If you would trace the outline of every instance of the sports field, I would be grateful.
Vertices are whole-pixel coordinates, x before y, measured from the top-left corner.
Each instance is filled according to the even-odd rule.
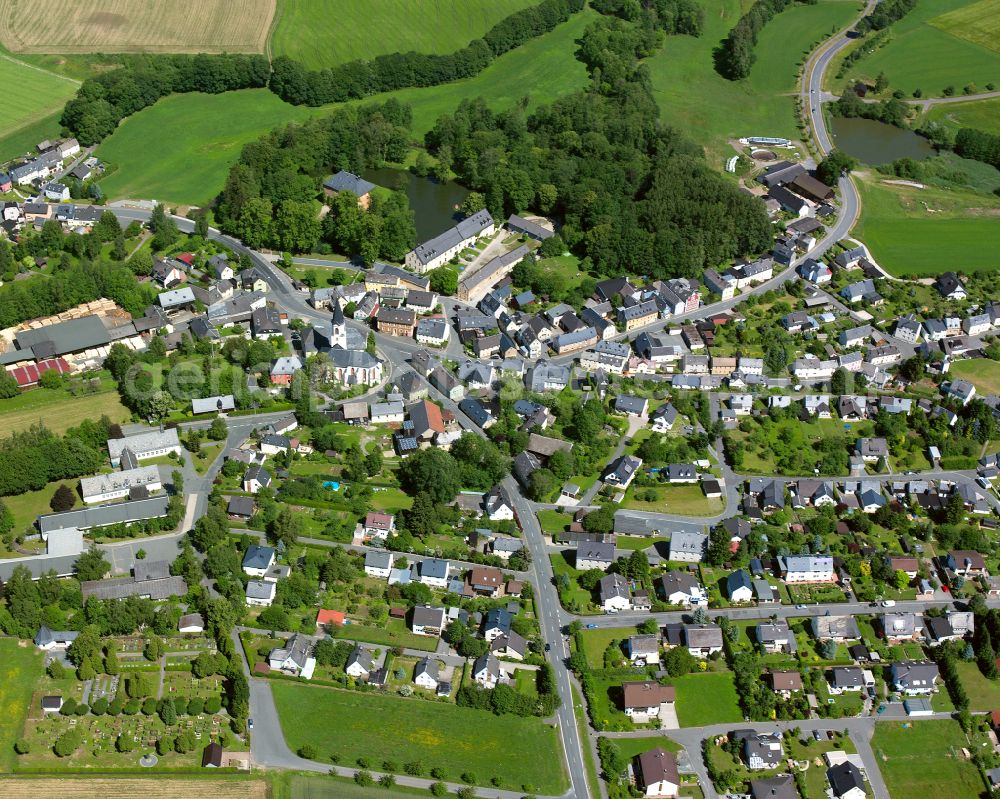
[[[955,720],[920,720],[915,722],[878,722],[871,744],[892,799],[911,799],[916,796],[947,796],[953,799],[974,799],[982,795],[983,784],[977,768],[963,757],[961,750],[971,745]]]
[[[59,111],[64,103],[74,95],[79,83],[21,62],[0,53],[0,86],[3,86],[4,112],[0,119],[0,141],[10,137]],[[18,148],[11,155],[19,154],[23,150]],[[30,148],[38,141],[32,141]],[[0,157],[6,157],[1,151]]]
[[[273,55],[286,55],[315,70],[358,59],[370,59],[381,54],[413,52],[441,54],[461,49],[509,14],[535,4],[537,0],[422,0],[417,8],[411,0],[339,0],[334,11],[329,0],[280,0],[271,45]]]
[[[293,751],[308,743],[315,747],[321,759],[327,762],[331,753],[338,753],[340,765],[354,765],[358,757],[366,757],[375,765],[389,759],[401,764],[418,759],[427,770],[442,766],[453,780],[465,771],[474,775],[479,784],[487,784],[495,776],[501,776],[504,786],[542,794],[561,794],[567,784],[556,730],[538,719],[494,715],[489,712],[419,700],[309,686],[274,681],[272,689],[286,741]]]
[[[159,52],[173,53],[194,52],[263,52],[275,10],[275,0],[172,0],[165,2],[137,0],[5,0],[0,5],[0,44],[13,52],[38,53]]]
[[[920,189],[874,183],[870,180],[858,180],[862,201],[862,215],[853,233],[869,247],[878,263],[895,275],[932,276],[960,265],[964,272],[996,270],[1000,265],[1000,201],[992,196],[963,191],[932,188]]]
[[[931,107],[927,114],[927,119],[940,122],[956,130],[964,127],[973,128],[1000,135],[1000,98],[963,103],[945,104]]]
[[[201,205],[211,200],[223,187],[229,167],[236,160],[243,145],[275,127],[328,112],[337,106],[314,108],[287,105],[266,89],[229,92],[221,95],[187,94],[172,95],[126,120],[98,149],[97,155],[118,169],[100,183],[108,198],[157,198],[171,203]],[[596,13],[584,10],[551,32],[501,57],[474,78],[439,86],[402,90],[369,98],[365,103],[393,97],[413,105],[413,139],[419,141],[440,115],[452,112],[463,98],[484,96],[492,108],[508,108],[527,95],[531,107],[582,87],[587,79],[583,65],[574,59],[575,41]]]
[[[919,2],[911,12],[892,26],[892,39],[888,44],[860,61],[847,72],[844,80],[834,85],[834,90],[838,92],[847,81],[862,78],[874,79],[881,71],[887,76],[892,89],[900,89],[909,95],[918,87],[925,97],[942,96],[945,87],[952,86],[959,95],[966,85],[973,82],[981,92],[989,82],[1000,83],[1000,56],[997,30],[1000,26],[1000,0],[933,0],[933,2]],[[992,35],[991,47],[983,42]]]
[[[746,9],[739,0],[700,0],[705,9],[705,27],[701,38],[670,37],[662,50],[648,61],[654,91],[664,122],[679,127],[706,147],[713,164],[720,167],[733,150],[726,145],[727,139],[753,135],[797,138],[798,132],[794,110],[794,94],[799,63],[811,46],[830,34],[833,29],[845,26],[859,13],[860,5],[852,0],[821,0],[815,5],[796,4],[774,17],[760,33],[756,51],[757,59],[747,81],[729,82],[715,72],[712,53]]]

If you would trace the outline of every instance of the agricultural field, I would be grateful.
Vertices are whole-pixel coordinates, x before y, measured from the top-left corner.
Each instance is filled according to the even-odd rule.
[[[198,775],[184,776],[130,777],[89,777],[75,774],[72,779],[64,778],[18,776],[5,778],[4,782],[13,795],[28,796],[44,796],[50,799],[105,799],[109,796],[141,796],[150,799],[185,799],[195,794],[211,796],[215,799],[268,799],[268,781],[247,775],[207,776]]]
[[[995,197],[971,192],[877,184],[870,180],[859,180],[862,202],[862,215],[853,232],[869,247],[878,263],[894,275],[932,276],[947,270],[950,264],[961,263],[964,272],[993,270],[997,267],[996,253],[1000,244],[1000,226],[996,223],[1000,212],[1000,202]]]
[[[372,795],[386,799],[410,799],[414,796],[426,797],[426,791],[397,785],[392,788],[379,787],[377,792],[370,787],[359,786],[352,780],[321,775],[292,774],[278,772],[270,775],[271,792],[270,799],[372,799]]]
[[[974,384],[979,392],[984,395],[995,394],[1000,394],[1000,362],[993,361],[986,359],[973,359],[969,360],[959,360],[952,363],[949,371],[953,377],[966,379]]]
[[[357,59],[367,60],[383,54],[413,52],[442,54],[461,49],[509,14],[535,4],[535,0],[423,0],[417,14],[409,0],[342,0],[333,14],[327,0],[280,0],[270,51],[276,56],[284,55],[299,61],[311,69],[321,69]]]
[[[919,88],[925,97],[942,96],[944,88],[952,85],[959,94],[967,84],[975,84],[979,91],[984,91],[987,83],[1000,81],[1000,53],[997,49],[996,29],[1000,4],[997,0],[938,0],[932,3],[918,3],[914,9],[891,27],[891,41],[879,50],[863,58],[847,72],[845,78],[830,87],[836,92],[851,81],[861,78],[873,79],[881,72],[885,73],[892,89],[900,89],[908,95]]]
[[[293,751],[306,744],[313,745],[325,760],[332,751],[339,754],[342,765],[352,764],[360,757],[367,757],[373,764],[389,759],[402,763],[418,759],[426,768],[444,767],[453,778],[464,772],[474,773],[483,782],[500,775],[505,786],[551,794],[561,793],[567,785],[556,731],[537,719],[504,716],[427,701],[275,682],[271,687],[287,743]]]
[[[126,120],[99,148],[96,155],[118,169],[100,183],[108,198],[158,198],[175,204],[198,205],[207,203],[222,189],[229,167],[235,162],[243,145],[278,126],[331,112],[335,105],[314,108],[287,105],[266,89],[251,89],[217,95],[187,94],[169,96]],[[413,138],[418,142],[441,114],[452,112],[463,98],[484,96],[492,108],[507,108],[528,95],[530,108],[585,85],[586,70],[574,57],[575,41],[597,13],[585,10],[550,32],[503,56],[473,78],[435,87],[407,89],[370,97],[365,102],[379,102],[394,97],[413,107]],[[160,154],[154,160],[147,157],[151,150]]]
[[[78,82],[5,56],[0,52],[0,83],[4,88],[4,113],[0,120],[0,157],[5,158],[31,150],[40,139],[34,138],[36,127],[41,123],[49,124],[49,117],[60,111],[63,104],[75,94]],[[25,141],[22,134],[32,133],[31,139]],[[59,132],[56,124],[54,132]]]
[[[927,720],[914,723],[898,722],[878,722],[871,744],[892,799],[909,799],[914,796],[942,794],[957,799],[973,799],[982,795],[983,784],[977,768],[970,762],[962,759],[960,749],[970,746],[970,742],[962,732],[957,722],[952,720]]]
[[[28,641],[23,644],[15,639],[5,638],[0,641],[0,771],[10,772],[16,757],[13,748],[14,741],[20,736],[36,680],[41,671],[43,657]]]
[[[835,29],[846,26],[859,10],[859,4],[850,0],[821,0],[815,5],[794,5],[778,15],[761,31],[756,49],[757,60],[747,81],[729,82],[716,73],[713,67],[713,51],[747,8],[737,0],[724,0],[720,3],[700,0],[706,11],[704,33],[698,38],[679,36],[670,38],[661,52],[648,60],[654,94],[661,109],[661,118],[665,123],[679,127],[695,140],[705,146],[711,162],[720,168],[724,159],[733,153],[726,140],[751,135],[797,137],[798,131],[794,111],[794,94],[798,65],[812,45]]]
[[[173,0],[168,3],[151,3],[146,0],[89,0],[85,4],[68,0],[6,0],[0,7],[0,44],[13,52],[40,53],[160,52],[168,53],[199,52],[264,52],[275,8],[275,0]]]
[[[955,130],[965,127],[980,129],[1000,136],[1000,98],[960,103],[944,104],[931,107],[926,115],[926,119],[939,122]]]

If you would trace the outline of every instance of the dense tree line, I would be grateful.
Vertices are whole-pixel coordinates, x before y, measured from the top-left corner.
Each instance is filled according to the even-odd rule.
[[[866,103],[854,93],[847,92],[829,106],[835,116],[864,118],[879,121],[902,128],[906,128],[906,120],[908,109],[906,103],[896,98],[890,98],[878,103]]]
[[[89,420],[59,436],[39,424],[0,440],[0,496],[15,495],[44,488],[50,482],[95,473],[104,461],[106,440],[110,437],[111,422],[105,415],[97,422]]]
[[[594,80],[590,90],[569,95],[527,117],[520,107],[497,113],[490,110],[483,99],[463,101],[454,114],[441,117],[424,139],[429,150],[456,172],[466,186],[483,194],[494,217],[528,209],[563,217],[561,236],[568,247],[589,258],[605,275],[644,274],[660,278],[700,274],[702,269],[737,255],[762,251],[771,241],[769,226],[761,205],[732,186],[705,164],[701,149],[673,129],[660,125],[646,70],[637,60],[654,44],[641,29],[616,18],[601,18],[588,28],[577,51]]]
[[[413,217],[404,193],[376,193],[366,213],[357,207],[356,199],[347,194],[330,199],[331,212],[321,221],[314,204],[324,177],[341,170],[357,172],[365,167],[406,158],[411,117],[410,107],[392,99],[386,103],[343,109],[327,117],[278,129],[245,146],[231,170],[217,204],[216,216],[221,228],[255,248],[268,246],[296,252],[313,250],[321,238],[340,251],[372,261],[376,256],[399,261],[416,241]]]
[[[270,86],[272,91],[288,103],[315,106],[365,97],[376,93],[411,87],[426,87],[477,75],[497,57],[552,29],[585,6],[584,0],[544,0],[539,5],[518,11],[497,23],[483,38],[474,40],[462,49],[446,54],[397,53],[380,56],[370,61],[354,61],[324,70],[311,71],[285,56],[274,59]]]
[[[62,126],[84,145],[94,144],[111,134],[122,119],[155,103],[158,99],[175,92],[199,92],[218,93],[239,89],[267,86],[271,71],[267,58],[261,55],[226,54],[218,55],[193,55],[127,55],[119,57],[121,67],[100,74],[84,81],[74,98],[67,103],[60,120]]]
[[[79,304],[106,297],[134,315],[141,316],[151,297],[149,289],[137,283],[133,272],[121,263],[89,262],[54,271],[48,279],[36,279],[15,283],[3,289],[3,300],[0,304],[0,327],[10,327],[28,319],[56,314]]]
[[[645,20],[648,25],[663,31],[668,35],[681,34],[700,36],[704,26],[704,8],[692,0],[592,0],[591,5],[594,9],[603,14],[617,16],[630,21]]]
[[[954,149],[956,153],[962,157],[981,161],[1000,170],[1000,136],[972,128],[963,128],[956,134]]]
[[[857,25],[857,29],[863,33],[874,30],[883,30],[909,13],[916,5],[916,0],[881,0],[869,15],[865,16]]]
[[[783,11],[791,5],[792,0],[757,0],[751,8],[740,18],[720,45],[715,54],[715,69],[724,77],[730,80],[739,80],[747,78],[756,59],[754,51],[759,33],[774,16]]]

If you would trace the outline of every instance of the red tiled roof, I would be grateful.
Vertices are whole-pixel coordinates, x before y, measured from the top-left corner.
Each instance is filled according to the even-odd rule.
[[[39,382],[40,377],[45,371],[55,370],[62,374],[72,371],[69,364],[64,358],[55,358],[41,361],[35,364],[28,364],[9,371],[17,382],[18,386],[22,388],[35,385]]]
[[[192,265],[194,261],[194,255],[190,253],[185,252],[175,256],[176,260],[180,261],[188,265]]]
[[[320,609],[317,614],[316,622],[317,626],[323,624],[330,624],[343,625],[345,621],[345,616],[344,612],[334,610]]]

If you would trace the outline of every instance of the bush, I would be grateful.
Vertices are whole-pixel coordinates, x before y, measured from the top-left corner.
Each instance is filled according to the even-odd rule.
[[[138,699],[130,699],[125,705],[123,709],[123,714],[130,716],[135,715],[140,711],[142,704]]]
[[[30,745],[28,741],[22,738],[17,740],[14,745],[15,752],[20,755],[27,754],[30,752]]]
[[[442,797],[446,795],[448,791],[448,786],[444,783],[439,781],[431,784],[430,789],[431,793],[436,797]]]
[[[354,779],[357,784],[364,787],[371,786],[374,782],[371,773],[365,769],[361,769],[355,773]]]
[[[82,742],[82,735],[78,730],[74,729],[68,731],[56,739],[53,748],[55,754],[59,757],[66,757],[73,754]]]
[[[221,708],[221,701],[220,697],[211,697],[205,701],[204,708],[204,712],[211,714],[214,714],[219,712]]]
[[[91,706],[91,712],[97,716],[103,715],[108,712],[109,705],[108,700],[104,696],[94,701],[94,702]]]
[[[131,736],[124,733],[118,736],[115,745],[118,752],[125,753],[132,752],[136,746]]]
[[[303,758],[310,760],[314,760],[318,758],[318,753],[315,747],[309,744],[305,744],[299,748],[298,755]]]
[[[143,715],[150,716],[157,712],[157,707],[158,703],[156,699],[152,697],[148,697],[142,702],[141,709]]]

